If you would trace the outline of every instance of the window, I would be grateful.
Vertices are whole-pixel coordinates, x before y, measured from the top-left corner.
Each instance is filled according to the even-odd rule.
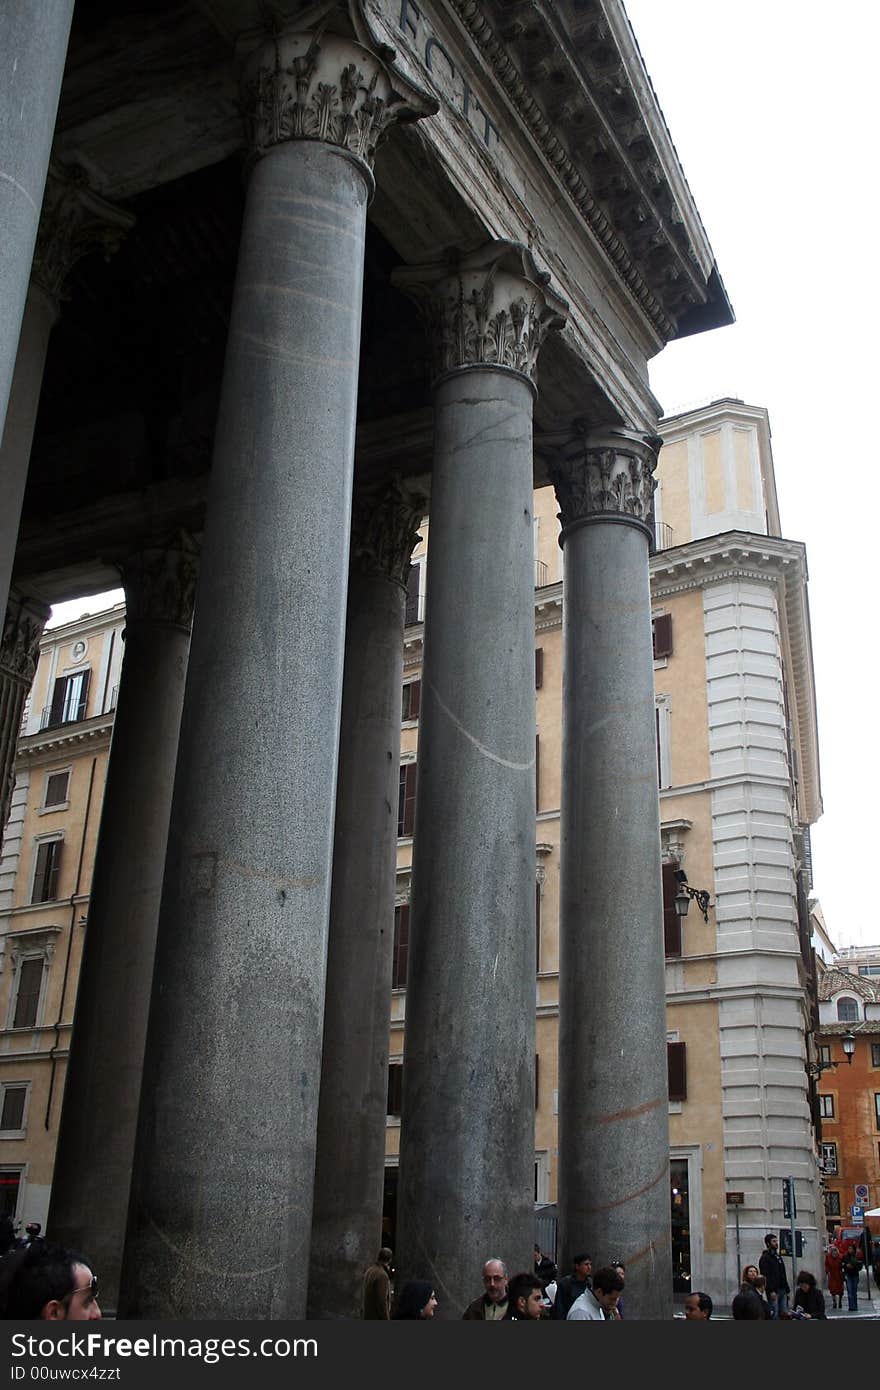
[[[0,1216],[7,1216],[14,1219],[16,1215],[22,1174],[22,1169],[18,1168],[4,1167],[0,1169]]]
[[[12,1028],[33,1028],[37,1022],[46,959],[42,955],[25,957],[22,961],[19,968],[12,1023]]]
[[[535,649],[535,689],[541,689],[543,682],[543,648],[540,647]]]
[[[56,807],[65,805],[68,800],[70,768],[63,771],[50,774],[47,778],[46,783],[44,801],[44,808]]]
[[[821,1066],[829,1066],[831,1063],[831,1049],[830,1045],[820,1045],[817,1050],[818,1052],[818,1061]]]
[[[822,1153],[822,1163],[824,1172],[829,1175],[837,1175],[838,1169],[837,1147],[836,1143],[823,1143],[821,1147]]]
[[[0,1087],[0,1132],[5,1138],[23,1136],[25,1129],[25,1111],[28,1089],[28,1084],[7,1084]]]
[[[402,1080],[403,1066],[399,1063],[391,1063],[388,1070],[387,1113],[389,1117],[400,1117],[402,1104]]]
[[[414,827],[417,774],[417,766],[415,762],[400,765],[398,817],[398,837],[408,837],[413,835]]]
[[[420,711],[420,700],[421,682],[419,679],[404,684],[402,691],[402,721],[404,722],[418,719]]]
[[[880,964],[871,964],[859,967],[859,974],[862,976],[880,976]]]
[[[819,1095],[819,1111],[821,1118],[828,1119],[834,1119],[835,1115],[834,1102],[833,1096],[829,1095]]]
[[[73,674],[60,677],[55,680],[51,705],[49,710],[48,723],[50,727],[66,723],[79,721],[86,717],[91,671],[87,668]]]
[[[667,657],[672,654],[673,649],[672,640],[672,617],[668,614],[652,617],[652,630],[653,658],[657,660]]]
[[[535,1053],[535,1090],[534,1101],[535,1109],[539,1110],[539,1054]]]
[[[63,842],[60,838],[38,841],[31,901],[33,903],[49,901],[56,899],[62,846]]]
[[[859,1017],[858,1004],[855,998],[845,997],[838,998],[837,1005],[837,1020],[843,1022],[851,1022],[858,1021]]]
[[[536,813],[540,812],[540,740],[538,735],[536,735],[535,742],[535,799]]]
[[[874,1093],[875,1117],[875,1124],[878,1129],[880,1129],[880,1093]]]
[[[671,738],[670,699],[667,694],[655,696],[655,731],[657,759],[658,786],[663,789],[672,785],[671,756]]]
[[[540,974],[541,964],[541,911],[542,885],[539,879],[536,883],[535,906],[536,959],[536,972]]]
[[[406,989],[407,979],[409,924],[410,909],[409,904],[402,904],[395,907],[392,976],[392,989]]]
[[[409,626],[422,621],[424,617],[424,595],[422,581],[422,565],[417,562],[410,566],[407,582],[405,612],[405,625]]]
[[[841,1212],[840,1205],[840,1193],[837,1191],[826,1191],[824,1195],[825,1210],[826,1216],[830,1217],[835,1216],[840,1216]]]
[[[672,1102],[686,1101],[687,1094],[686,1044],[681,1042],[667,1042],[667,1051],[668,1083],[669,1099]]]
[[[871,1052],[872,1066],[876,1067],[880,1067],[880,1043],[871,1043]]]
[[[676,876],[678,865],[673,862],[664,862],[662,866],[664,946],[666,957],[680,957],[682,953],[682,920],[677,913],[675,899],[678,883]]]

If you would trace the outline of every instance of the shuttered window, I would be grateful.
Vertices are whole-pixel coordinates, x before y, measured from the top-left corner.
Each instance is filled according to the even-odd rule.
[[[673,650],[672,635],[672,618],[670,614],[658,615],[652,619],[653,656],[655,660],[670,656]]]
[[[70,775],[70,770],[49,775],[47,779],[44,804],[44,808],[61,805],[67,801]]]
[[[86,717],[91,671],[87,668],[73,674],[61,677],[55,680],[49,718],[49,727],[70,722],[76,722]]]
[[[15,1008],[12,1027],[17,1028],[28,1028],[36,1025],[44,968],[44,960],[42,956],[26,958],[22,961],[19,973]]]
[[[664,943],[665,957],[679,957],[682,953],[682,920],[676,911],[675,900],[678,883],[676,876],[677,865],[665,861],[662,866]]]
[[[409,904],[403,904],[395,907],[394,936],[392,974],[392,989],[406,989],[407,977],[409,925],[410,909]]]
[[[400,765],[398,820],[398,836],[405,837],[412,836],[414,829],[415,807],[417,776],[417,766],[415,762]]]
[[[421,566],[417,565],[411,565],[408,573],[405,610],[405,624],[408,626],[419,622],[419,597]]]
[[[421,680],[415,680],[404,684],[402,694],[402,721],[416,720],[419,716],[420,708]]]
[[[536,734],[535,743],[535,794],[536,814],[540,809],[540,739]]]
[[[400,1117],[402,1104],[402,1078],[403,1068],[402,1064],[390,1064],[388,1070],[387,1116]]]
[[[540,1094],[539,1085],[539,1054],[535,1053],[535,1109],[539,1109],[539,1098]]]
[[[687,1085],[686,1044],[682,1042],[667,1043],[667,1060],[669,1100],[674,1103],[687,1100]]]
[[[535,686],[536,690],[541,688],[543,683],[543,648],[538,647],[535,651]]]
[[[27,1086],[6,1086],[3,1091],[2,1112],[0,1116],[0,1131],[22,1131],[24,1124],[24,1111],[27,1092]]]
[[[41,842],[38,846],[36,860],[32,896],[31,901],[35,903],[54,900],[57,896],[57,887],[62,846],[61,839]]]
[[[540,973],[541,965],[541,887],[540,882],[536,882],[535,901],[535,922],[536,944],[536,971]]]

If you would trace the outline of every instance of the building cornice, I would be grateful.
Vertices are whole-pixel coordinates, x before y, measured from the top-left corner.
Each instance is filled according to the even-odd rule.
[[[65,724],[55,728],[42,730],[20,739],[17,754],[17,766],[31,766],[57,757],[59,753],[73,753],[89,744],[96,752],[109,745],[115,716],[115,710],[72,724]]]

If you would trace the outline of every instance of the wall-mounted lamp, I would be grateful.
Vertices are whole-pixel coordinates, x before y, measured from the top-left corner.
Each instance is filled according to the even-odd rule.
[[[708,912],[710,905],[710,895],[708,891],[692,888],[688,883],[685,870],[679,869],[675,871],[678,887],[674,901],[677,914],[682,919],[687,916],[691,899],[696,901],[706,923],[709,921]]]
[[[851,1066],[856,1046],[856,1037],[849,1029],[841,1038],[842,1046],[847,1064]],[[837,1069],[839,1062],[821,1061],[808,1064],[807,1070],[812,1079],[818,1079],[825,1070]]]

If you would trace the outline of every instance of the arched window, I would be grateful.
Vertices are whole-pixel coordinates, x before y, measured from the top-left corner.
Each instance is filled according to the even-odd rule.
[[[853,1022],[858,1021],[859,1015],[857,1001],[851,997],[840,997],[837,1002],[837,1015],[838,1021],[845,1022]]]

